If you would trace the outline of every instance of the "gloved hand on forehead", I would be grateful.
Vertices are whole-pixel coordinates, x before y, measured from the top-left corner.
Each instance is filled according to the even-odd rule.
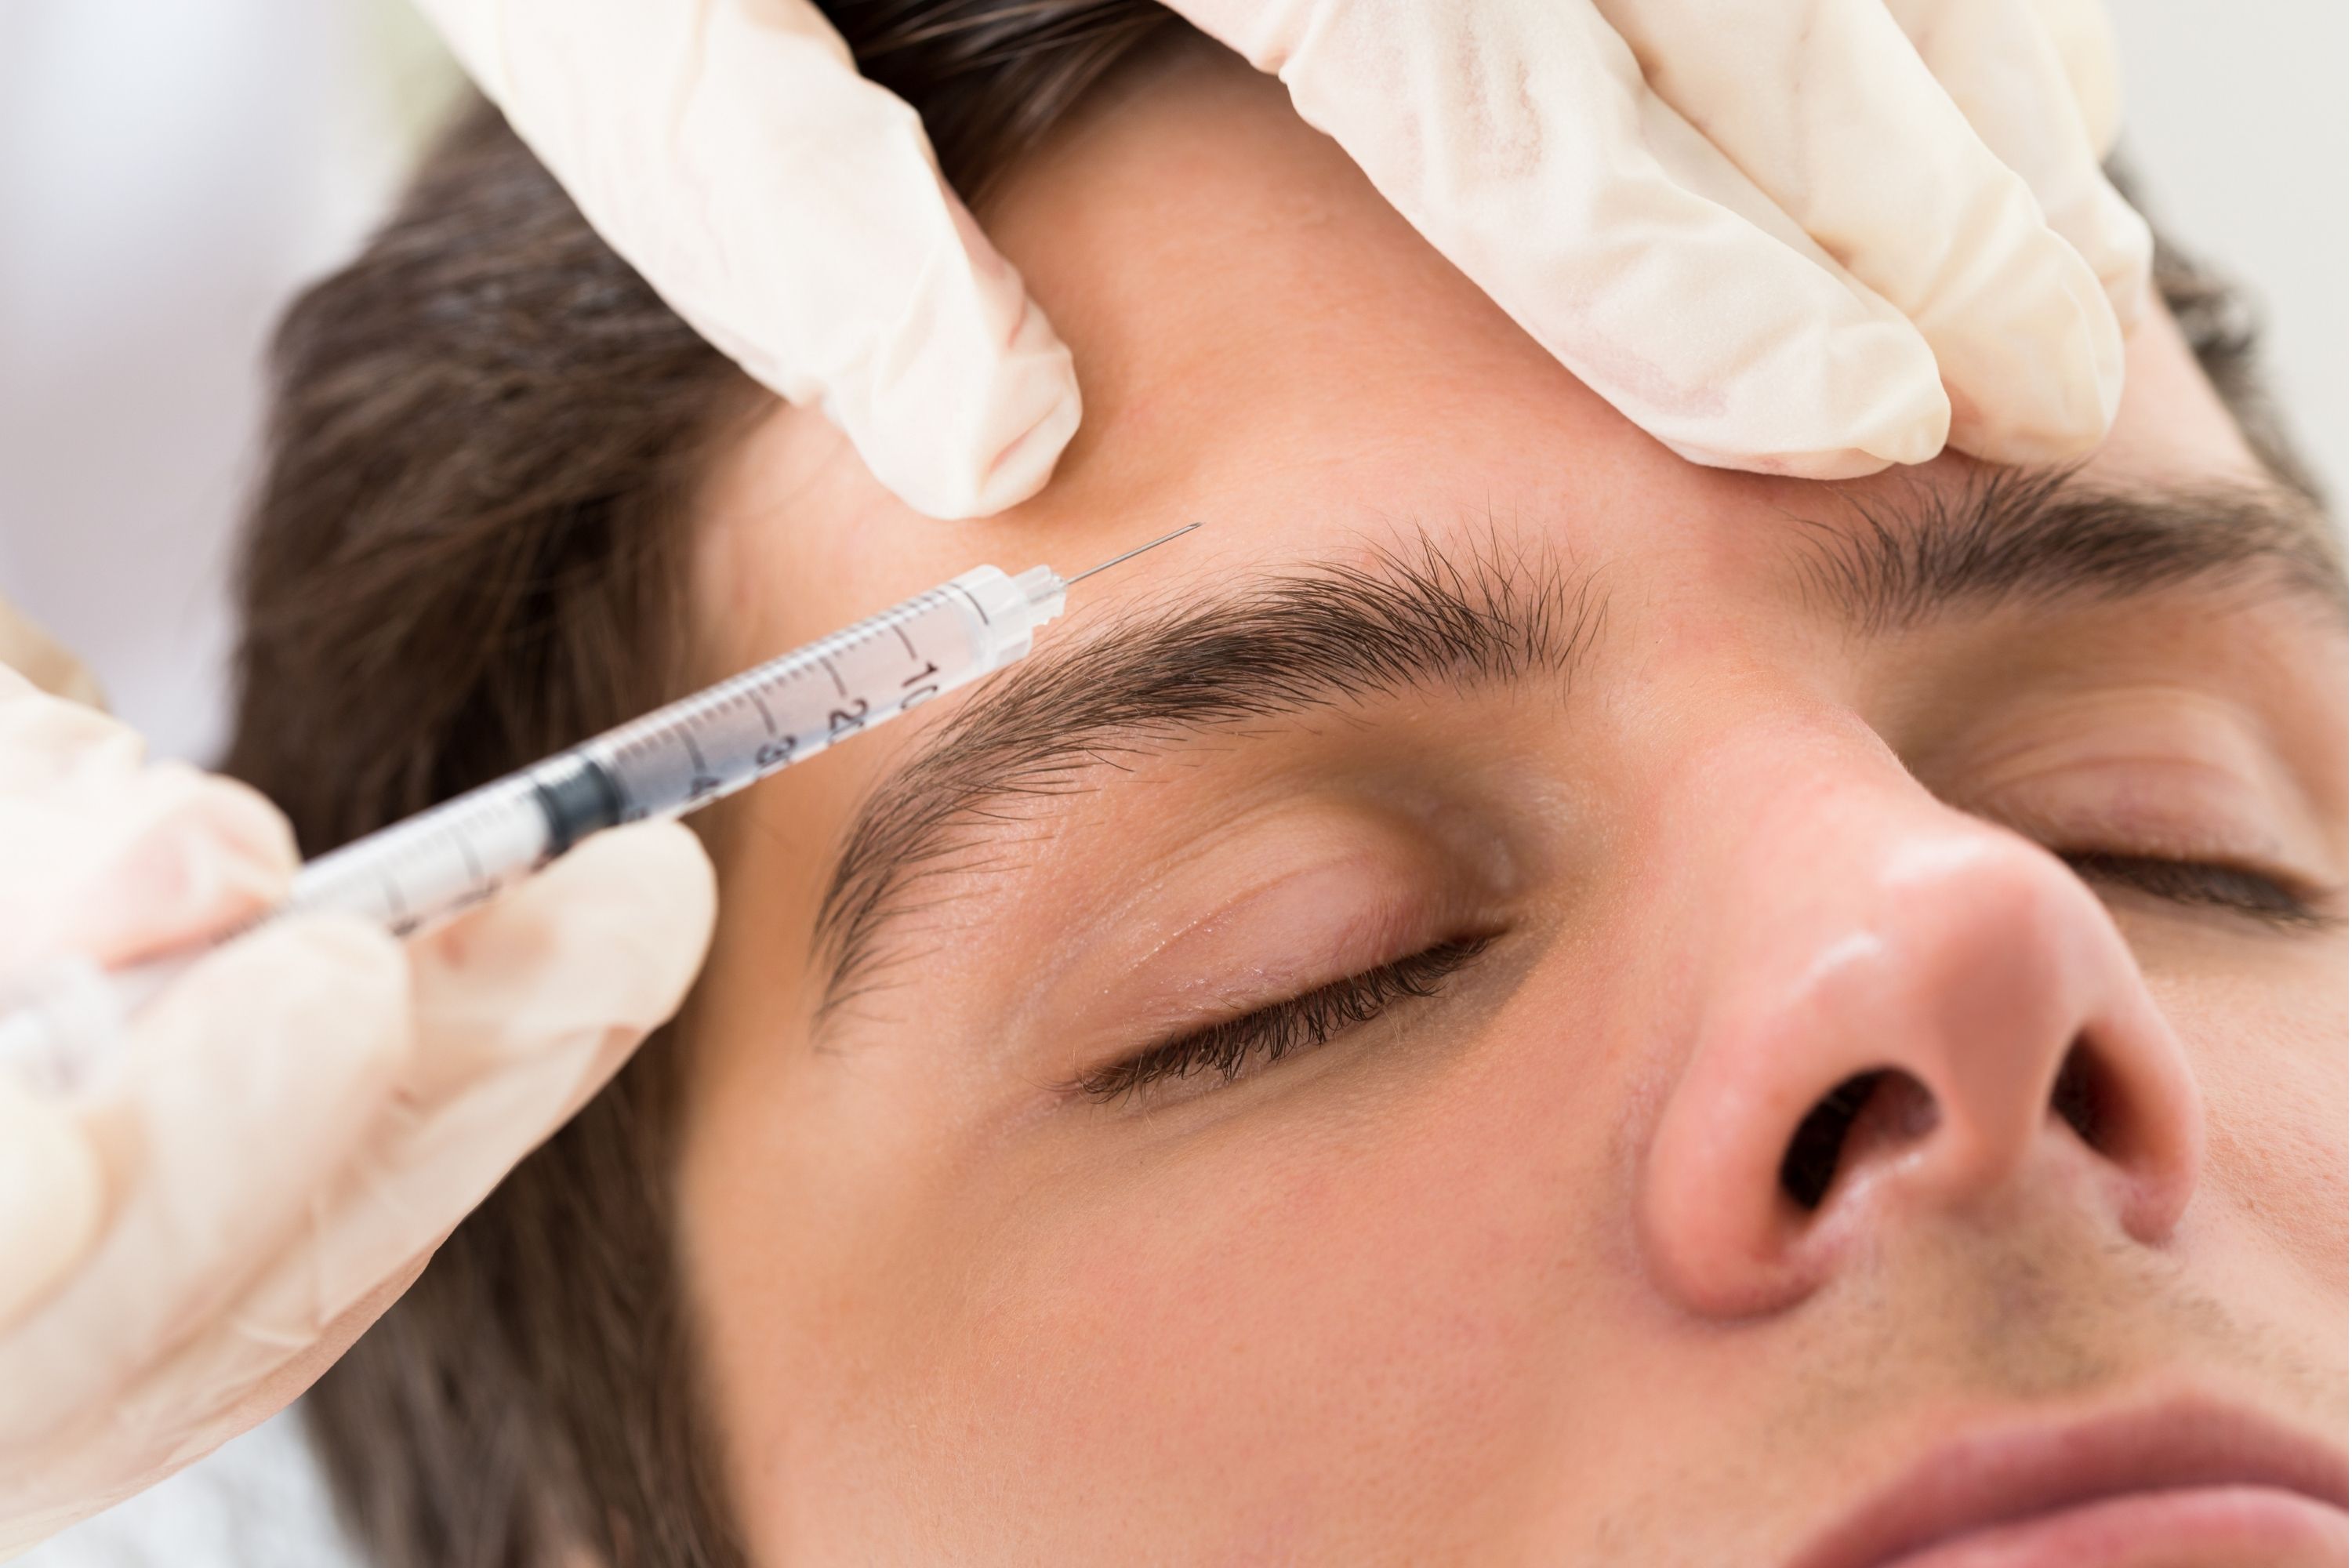
[[[651,824],[599,836],[508,897],[404,944],[348,916],[305,916],[267,925],[195,961],[104,1047],[98,1078],[72,1092],[0,1060],[0,1558],[164,1477],[288,1404],[389,1305],[444,1237],[519,1159],[577,1110],[681,999],[708,942],[714,898],[708,859],[682,826]],[[0,990],[61,953],[86,952],[111,964],[170,949],[263,910],[284,894],[297,860],[286,821],[252,790],[176,764],[145,764],[136,735],[92,709],[44,694],[3,667],[0,673]]]
[[[1998,462],[2046,462],[2081,455],[2105,434],[2120,397],[2121,339],[2149,272],[2149,233],[2098,170],[2116,127],[2110,45],[2095,0],[1175,0],[1170,7],[1283,79],[1303,117],[1338,140],[1401,213],[1569,369],[1667,446],[1696,462],[1818,478],[1850,477],[1956,447]],[[688,322],[782,397],[824,409],[881,481],[918,510],[940,518],[991,514],[1039,490],[1079,422],[1079,389],[1066,350],[940,177],[914,111],[857,75],[846,49],[809,0],[421,0],[467,68],[608,240]]]

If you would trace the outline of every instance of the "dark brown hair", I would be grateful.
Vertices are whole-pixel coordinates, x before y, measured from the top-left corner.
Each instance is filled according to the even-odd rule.
[[[243,561],[242,688],[229,767],[285,807],[311,855],[627,718],[683,690],[692,673],[684,606],[692,491],[715,451],[765,395],[684,326],[600,240],[494,112],[476,106],[428,158],[396,214],[352,264],[303,296],[276,343],[274,427]],[[385,1568],[718,1568],[743,1561],[702,1404],[687,1302],[672,1250],[671,1176],[684,1040],[665,1030],[563,1131],[516,1170],[446,1243],[423,1277],[310,1395],[310,1426],[350,1524]],[[950,178],[971,199],[1169,18],[1147,0],[828,0],[825,8],[866,71],[921,110]],[[2212,281],[2168,249],[2159,278],[2211,375],[2274,462],[2285,450],[2252,404],[2244,316]]]
[[[286,808],[305,854],[315,854],[678,695],[690,681],[684,605],[691,495],[714,450],[765,396],[688,330],[604,244],[492,110],[476,105],[430,155],[393,216],[353,262],[298,301],[278,336],[269,452],[243,554],[240,695],[228,767]],[[713,1568],[743,1561],[702,1409],[682,1287],[671,1251],[670,1179],[682,1044],[665,1030],[562,1132],[516,1169],[308,1399],[310,1426],[350,1525],[386,1568],[551,1568],[559,1563]],[[1144,0],[833,0],[824,6],[867,73],[919,108],[950,181],[971,201],[1169,17]]]

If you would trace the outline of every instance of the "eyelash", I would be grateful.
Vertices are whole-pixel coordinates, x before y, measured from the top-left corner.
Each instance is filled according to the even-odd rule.
[[[2177,904],[2222,910],[2285,929],[2329,928],[2338,923],[2278,878],[2239,866],[2102,851],[2061,851],[2061,858],[2087,883],[2123,886]]]
[[[1402,1000],[1435,996],[1445,981],[1478,956],[1492,941],[1491,937],[1445,941],[1414,954],[1192,1032],[1085,1076],[1077,1087],[1091,1099],[1107,1101],[1133,1096],[1152,1085],[1210,1072],[1229,1083],[1255,1064],[1271,1065],[1289,1055],[1318,1047],[1377,1017]]]
[[[1479,955],[1492,941],[1483,937],[1445,941],[1414,954],[1185,1035],[1082,1078],[1077,1086],[1087,1096],[1104,1102],[1135,1096],[1154,1084],[1210,1073],[1229,1083],[1256,1062],[1269,1066],[1300,1050],[1312,1049],[1378,1017],[1401,1000],[1435,996],[1448,979]],[[2178,904],[2221,910],[2285,929],[2313,929],[2337,924],[2276,878],[2240,867],[2102,851],[2064,851],[2060,856],[2085,882],[2124,886]]]

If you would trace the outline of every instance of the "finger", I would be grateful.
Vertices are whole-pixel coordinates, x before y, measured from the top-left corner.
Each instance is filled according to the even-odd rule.
[[[275,1337],[290,1341],[348,1309],[388,1273],[439,1241],[527,1153],[560,1127],[681,1004],[707,947],[716,909],[713,873],[698,839],[677,823],[653,823],[593,837],[535,880],[443,929],[411,942],[417,1048],[397,1100],[370,1133],[349,1179],[321,1212],[310,1286],[295,1297],[317,1316],[280,1327]]]
[[[0,960],[11,968],[72,952],[111,966],[179,948],[225,931],[266,910],[285,895],[299,862],[286,820],[265,799],[242,784],[169,763],[153,764],[101,784],[93,781],[86,796],[17,800],[0,807],[0,862],[9,865],[12,886],[0,893]]]
[[[715,878],[699,840],[681,825],[663,821],[593,836],[544,873],[498,901],[412,942],[419,1030],[425,1043],[410,1084],[415,1099],[428,1105],[566,1039],[612,1032],[640,1036],[667,1020],[683,999],[706,950],[715,913]]]
[[[313,1300],[317,1280],[307,1254],[281,1257],[243,1299],[125,1393],[118,1406],[116,1427],[153,1435],[173,1469],[192,1462],[284,1409],[307,1390],[413,1285],[431,1258],[429,1251],[407,1261],[339,1315],[323,1316],[314,1336],[285,1338],[281,1325],[309,1321],[321,1312]]]
[[[397,1081],[407,1039],[406,970],[400,946],[378,930],[340,917],[312,917],[269,926],[203,958],[135,1020],[130,1059],[111,1095],[86,1108],[81,1125],[107,1175],[111,1209],[97,1244],[67,1279],[0,1342],[0,1456],[55,1435],[79,1416],[103,1410],[170,1350],[197,1334],[265,1266],[309,1231],[313,1205],[344,1169]]]
[[[1284,79],[1302,116],[1339,141],[1391,205],[1581,380],[1673,449],[1701,461],[1822,479],[1930,458],[1944,443],[1949,414],[1928,346],[1887,304],[1857,288],[1808,242],[1793,247],[1755,221],[1771,205],[1646,89],[1633,55],[1586,3],[1464,5],[1450,0],[1261,7],[1241,0],[1182,0],[1177,9]]]
[[[131,728],[93,708],[42,691],[18,672],[0,668],[0,799],[46,796],[94,781],[106,780],[135,771],[144,761],[144,744]]]
[[[986,515],[1026,498],[1043,486],[1079,420],[1079,394],[1066,349],[942,180],[915,110],[859,75],[845,47],[807,0],[426,0],[425,6],[468,69],[603,236],[688,323],[759,380],[795,404],[817,404],[847,434],[876,477],[919,510],[941,519]]]
[[[122,1386],[113,1405],[154,1446],[154,1463],[178,1465],[225,1440],[299,1392],[415,1279],[427,1255],[517,1161],[601,1085],[639,1038],[677,1006],[708,940],[715,900],[709,862],[689,832],[671,823],[598,836],[534,882],[413,945],[411,987],[416,1050],[394,1086],[374,1098],[364,1134],[345,1134],[359,1152],[330,1179],[305,1187],[307,1223],[270,1253],[248,1287]],[[0,1455],[11,1436],[0,1417]]]
[[[56,950],[89,954],[110,965],[177,949],[222,933],[266,911],[285,896],[299,864],[290,828],[283,816],[257,792],[241,784],[173,763],[152,763],[110,800],[92,803],[88,871],[58,908],[49,932]]]
[[[2106,433],[2121,395],[2121,329],[2091,267],[2046,224],[2024,180],[1988,150],[1878,0],[1823,0],[1724,6],[1706,0],[1597,0],[1638,56],[1652,86],[1859,278],[1899,308],[1931,344],[1952,402],[1954,445],[1997,462],[2052,462],[2081,456]]]
[[[2153,242],[2148,225],[2107,181],[2080,111],[2067,68],[2039,13],[2038,0],[1889,0],[1889,8],[1928,68],[1992,153],[2025,179],[2051,228],[2072,244],[2095,270],[2120,322],[2127,328],[2137,318],[2151,272]]]
[[[2103,161],[2115,148],[2121,123],[2121,100],[2113,31],[2101,0],[2032,0],[2068,78],[2077,110],[2094,155]]]
[[[0,1078],[0,1333],[53,1289],[94,1242],[102,1215],[104,1181],[97,1158],[75,1117],[57,1105],[37,1101]]]
[[[88,707],[20,688],[0,700],[0,861],[10,872],[0,883],[0,973],[60,952],[78,952],[114,964],[195,941],[256,914],[282,896],[298,863],[291,833],[282,816],[254,790],[174,763],[143,763],[143,744],[130,728]]]

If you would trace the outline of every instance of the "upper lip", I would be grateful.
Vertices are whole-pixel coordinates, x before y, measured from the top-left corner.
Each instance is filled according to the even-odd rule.
[[[1788,1568],[1865,1568],[1979,1530],[2120,1495],[2206,1486],[2267,1486],[2301,1493],[2340,1509],[2346,1507],[2347,1458],[2329,1447],[2238,1406],[2189,1398],[2084,1420],[1991,1428],[1937,1447],[1822,1534],[1790,1562]]]

